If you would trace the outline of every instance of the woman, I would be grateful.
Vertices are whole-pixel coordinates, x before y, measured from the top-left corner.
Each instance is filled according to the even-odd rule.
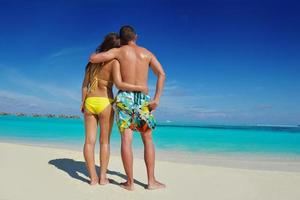
[[[106,63],[96,64],[89,63],[86,67],[85,77],[82,86],[82,100],[81,109],[84,113],[85,127],[85,133],[84,156],[86,161],[86,165],[90,176],[90,185],[94,185],[98,183],[101,185],[105,185],[109,182],[106,175],[109,160],[110,148],[110,136],[112,128],[114,112],[112,107],[113,97],[112,87],[114,82],[119,90],[134,91],[142,91],[147,93],[147,88],[122,82],[119,63],[117,60],[113,60]],[[95,52],[100,52],[107,51],[112,48],[118,48],[120,44],[119,36],[115,33],[110,33],[105,38],[102,44],[98,48]],[[95,168],[94,150],[97,134],[97,129],[98,121],[100,126],[100,163],[101,167],[100,174],[99,179]]]

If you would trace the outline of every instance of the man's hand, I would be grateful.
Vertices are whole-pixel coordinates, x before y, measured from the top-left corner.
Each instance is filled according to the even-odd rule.
[[[148,106],[150,110],[150,111],[154,111],[158,106],[159,105],[159,101],[157,100],[152,100],[149,104]]]

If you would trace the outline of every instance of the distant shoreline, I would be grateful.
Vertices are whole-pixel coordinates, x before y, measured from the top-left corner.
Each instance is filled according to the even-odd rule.
[[[61,118],[76,119],[80,119],[80,116],[79,115],[75,115],[59,114],[46,114],[32,113],[28,113],[18,112],[14,113],[6,112],[0,112],[0,116],[11,116],[24,117],[22,116],[27,117],[25,116],[32,117],[39,117],[56,118]]]

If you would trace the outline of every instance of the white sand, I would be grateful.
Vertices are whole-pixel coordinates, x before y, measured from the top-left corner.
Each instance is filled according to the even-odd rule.
[[[131,192],[124,190],[116,184],[111,184],[104,186],[89,186],[86,182],[88,179],[83,158],[82,153],[68,150],[4,143],[0,143],[0,200],[64,200],[114,199],[118,200],[129,199],[159,199],[168,200],[181,199],[186,200],[195,199],[212,200],[216,199],[221,200],[287,200],[300,200],[300,172],[269,171],[265,170],[232,168],[208,166],[206,165],[177,163],[162,161],[156,161],[156,177],[167,185],[166,189],[151,191],[146,190],[143,186],[146,182],[146,173],[143,160],[139,159],[134,159],[134,172],[135,178],[139,183],[135,185],[135,191]],[[124,173],[120,157],[112,155],[109,167],[109,178],[113,179],[116,183],[124,181]]]

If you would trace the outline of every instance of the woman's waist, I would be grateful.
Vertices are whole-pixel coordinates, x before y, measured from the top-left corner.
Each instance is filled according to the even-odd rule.
[[[90,96],[85,98],[87,99],[85,100],[100,100],[104,99],[115,100],[113,98],[109,97],[95,96]]]
[[[114,97],[112,91],[111,92],[105,91],[107,92],[91,92],[87,94],[86,98],[108,98],[113,99]]]

